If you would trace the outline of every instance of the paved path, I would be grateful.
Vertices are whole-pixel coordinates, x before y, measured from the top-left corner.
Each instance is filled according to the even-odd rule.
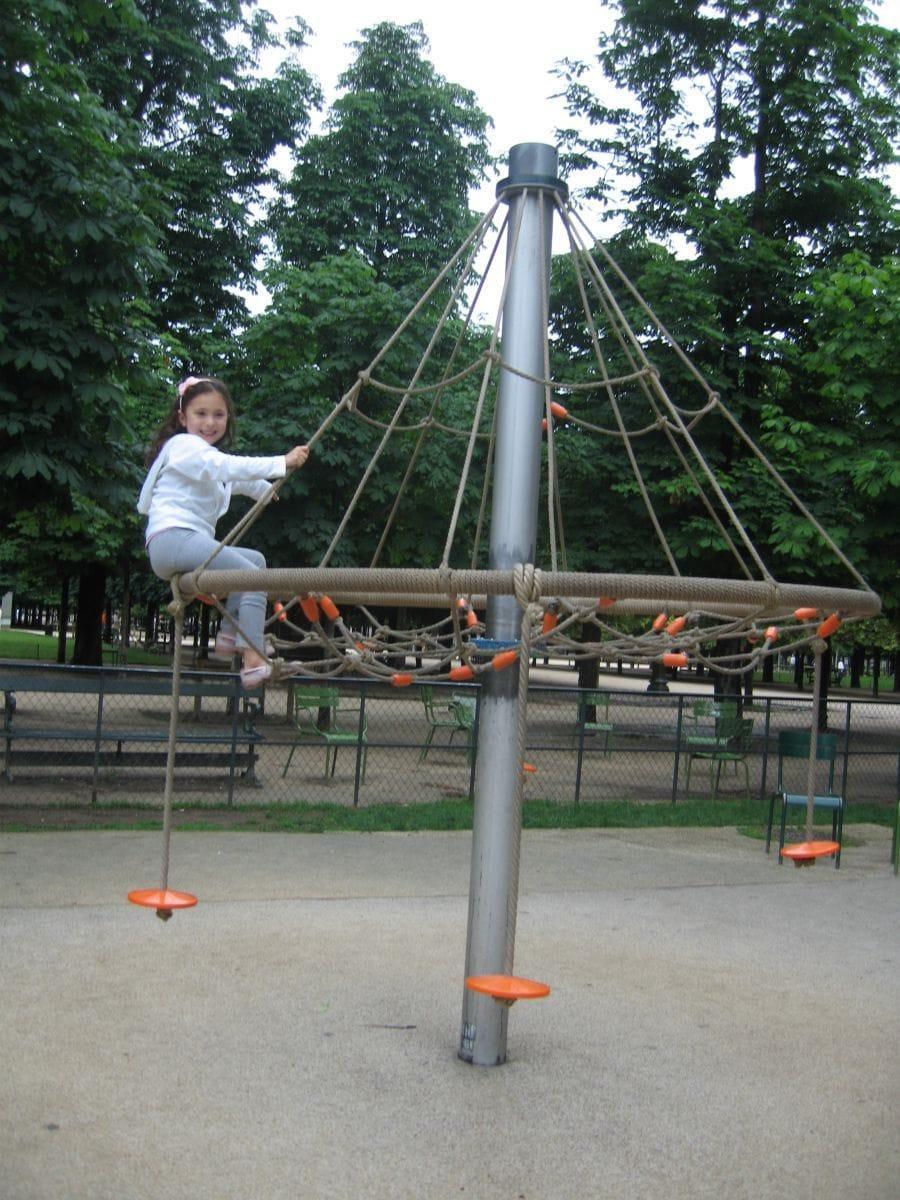
[[[508,1064],[476,1069],[456,1059],[464,952],[470,834],[175,835],[170,883],[200,894],[201,904],[166,924],[124,902],[126,891],[158,881],[158,838],[144,832],[0,835],[0,1196],[5,1200],[459,1200],[765,1200],[895,1200],[900,1172],[900,1034],[900,887],[889,869],[887,830],[863,826],[850,831],[865,844],[845,850],[842,869],[777,867],[757,843],[728,830],[541,831],[524,834],[516,968],[553,985],[548,1001],[517,1005],[510,1014]]]

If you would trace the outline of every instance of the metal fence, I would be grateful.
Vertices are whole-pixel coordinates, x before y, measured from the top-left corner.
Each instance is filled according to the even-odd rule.
[[[359,679],[329,683],[327,696],[318,682],[268,690],[264,697],[241,693],[235,675],[221,672],[187,672],[180,707],[176,793],[180,804],[324,802],[350,805],[405,804],[472,795],[478,746],[479,687],[441,683],[397,689]],[[744,705],[741,717],[752,722],[745,761],[719,764],[700,753],[688,761],[687,733],[715,734],[716,717],[695,713],[699,692],[656,695],[633,690],[604,690],[600,708],[585,707],[590,696],[571,686],[534,686],[528,696],[526,796],[566,804],[619,800],[677,802],[688,795],[767,795],[775,788],[778,735],[783,730],[810,730],[811,700],[798,695],[769,696]],[[115,803],[152,802],[161,795],[170,703],[170,673],[163,670],[54,668],[0,663],[0,689],[5,694],[1,804],[100,799]],[[900,766],[900,704],[843,698],[828,700],[828,727],[836,736],[835,786],[853,802],[897,803]],[[785,782],[791,790],[805,790],[805,763],[798,762]]]

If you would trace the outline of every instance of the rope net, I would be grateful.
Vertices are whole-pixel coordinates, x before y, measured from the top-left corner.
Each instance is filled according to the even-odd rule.
[[[581,331],[575,359],[559,363],[551,330],[544,345],[544,374],[528,375],[504,363],[501,337],[507,288],[519,232],[509,210],[488,212],[310,439],[313,447],[337,421],[357,420],[376,432],[377,443],[318,566],[242,573],[215,570],[215,553],[195,571],[172,581],[177,604],[199,596],[219,608],[231,590],[265,591],[274,603],[267,629],[270,650],[300,661],[300,673],[322,678],[348,672],[407,683],[417,676],[469,679],[514,661],[519,650],[576,662],[585,657],[704,665],[725,674],[751,672],[774,646],[788,652],[827,636],[843,621],[877,615],[881,602],[827,531],[747,433],[567,199],[553,197],[568,247],[564,276],[561,255],[553,267],[564,293],[557,320]],[[485,570],[497,392],[504,373],[520,375],[544,390],[541,554],[547,555],[544,570],[527,563],[507,571]],[[569,550],[580,565],[592,560],[590,531],[564,529],[566,507],[578,512],[578,493],[567,495],[567,463],[573,455],[581,464],[578,487],[603,485],[635,521],[632,544],[614,548],[619,560],[601,572],[569,571]],[[742,481],[768,485],[770,519],[802,525],[819,569],[838,574],[837,583],[778,583],[763,556],[760,511],[741,514]],[[399,568],[380,565],[404,534],[404,507],[416,482],[455,477],[455,492],[434,497],[449,517],[438,562]],[[363,512],[374,481],[400,462],[395,498],[368,566],[340,567],[342,540]],[[523,638],[516,644],[493,645],[484,638],[483,614],[487,596],[515,596],[523,612]],[[488,274],[500,265],[503,242],[507,250],[495,319],[487,329],[475,319]],[[405,338],[436,311],[433,329],[415,366],[403,373]],[[221,542],[231,545],[246,533],[285,483],[280,479]],[[422,621],[413,628],[392,628],[384,613],[394,608]],[[693,577],[688,568],[701,551],[718,574]],[[473,293],[466,290],[477,261],[488,263]],[[727,469],[717,462],[724,439],[729,447]],[[633,559],[639,556],[651,570],[635,574]],[[619,570],[630,555],[629,574]]]

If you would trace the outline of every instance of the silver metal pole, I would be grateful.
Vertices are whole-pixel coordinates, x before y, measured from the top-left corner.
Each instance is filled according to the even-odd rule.
[[[465,976],[512,973],[521,821],[517,740],[519,713],[517,668],[484,675],[479,727]],[[558,159],[554,146],[526,142],[510,149],[508,178],[498,185],[497,194],[510,205],[507,263],[509,280],[502,320],[502,359],[517,370],[541,378],[544,373],[543,345],[548,332],[544,299],[548,293],[554,192],[564,194],[565,188],[557,177]],[[501,371],[498,398],[489,567],[500,570],[535,561],[544,391],[541,383]],[[499,1065],[506,1060],[507,1006],[485,995],[464,990],[459,1058],[479,1066]],[[486,638],[498,642],[518,643],[522,611],[514,597],[498,596],[487,600]]]

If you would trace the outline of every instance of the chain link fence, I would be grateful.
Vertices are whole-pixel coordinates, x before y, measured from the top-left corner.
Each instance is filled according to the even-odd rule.
[[[480,688],[440,683],[397,689],[363,680],[315,681],[268,689],[264,695],[241,692],[238,675],[222,671],[184,673],[179,711],[175,793],[179,804],[335,803],[345,805],[402,804],[472,796],[478,750]],[[721,744],[721,715],[702,692],[657,694],[611,687],[592,694],[567,686],[533,686],[528,697],[526,796],[568,805],[602,801],[676,802],[688,796],[768,795],[776,786],[778,733],[810,729],[811,699],[795,695],[759,697],[739,710],[748,738],[741,752],[719,762],[708,747]],[[102,802],[151,804],[161,800],[171,700],[171,673],[165,670],[72,668],[0,663],[0,686],[4,699],[2,804]],[[834,785],[849,802],[897,803],[900,762],[900,704],[840,697],[828,700],[828,728],[836,737]],[[795,762],[784,783],[792,790],[805,791],[805,762]]]

